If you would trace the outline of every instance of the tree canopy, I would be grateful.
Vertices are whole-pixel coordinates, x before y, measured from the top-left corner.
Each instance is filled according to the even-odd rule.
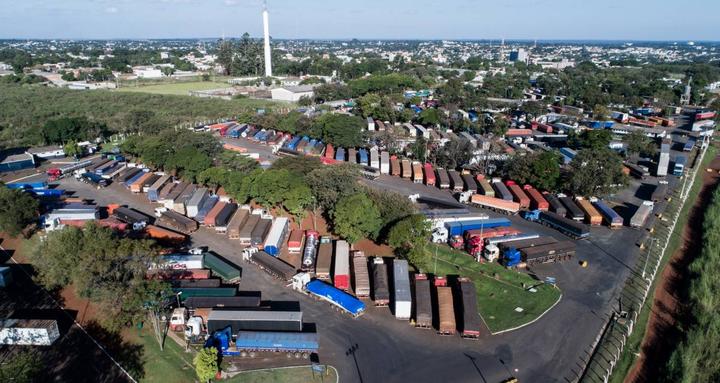
[[[332,214],[334,219],[334,231],[341,236],[347,239],[350,243],[354,243],[363,238],[368,238],[375,239],[379,233],[382,224],[382,220],[378,209],[374,202],[363,193],[357,193],[341,198],[338,202]]]
[[[413,214],[397,222],[390,230],[388,237],[388,244],[393,247],[399,255],[405,258],[412,264],[421,270],[429,270],[430,256],[425,250],[430,234],[430,225],[422,214]]]
[[[36,221],[39,213],[39,202],[29,194],[25,192],[17,190],[10,190],[4,185],[0,183],[0,232],[5,232],[13,236],[20,234],[22,230]]]
[[[550,151],[545,151],[521,156],[516,156],[506,163],[505,167],[505,171],[509,179],[511,179],[522,184],[530,184],[541,190],[553,191],[557,189],[560,179],[559,157],[557,153]]]
[[[627,184],[628,180],[626,175],[622,172],[622,158],[617,154],[606,147],[599,149],[585,149],[578,152],[577,156],[573,159],[569,165],[570,169],[566,185],[567,189],[575,195],[584,196],[605,196],[614,192]]]

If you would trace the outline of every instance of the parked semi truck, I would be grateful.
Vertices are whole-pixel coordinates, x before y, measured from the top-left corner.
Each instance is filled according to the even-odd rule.
[[[543,192],[543,196],[548,203],[550,208],[549,210],[563,217],[567,215],[567,210],[565,207],[556,196],[547,192]]]
[[[540,192],[531,185],[528,184],[523,187],[524,190],[530,199],[530,208],[534,210],[549,211],[549,204],[547,200],[543,196]]]
[[[329,284],[319,280],[313,280],[305,284],[305,290],[310,294],[316,297],[327,301],[353,316],[354,317],[362,315],[365,310],[365,305],[360,300],[345,292]]]
[[[256,331],[241,331],[237,333],[234,342],[233,340],[232,333],[228,327],[222,330],[215,332],[206,342],[205,347],[215,347],[224,356],[242,356],[255,357],[260,352],[268,352],[275,353],[282,352],[294,355],[297,359],[302,358],[307,359],[311,353],[317,353],[319,346],[317,333],[301,332],[278,332]]]
[[[419,328],[423,328],[427,329],[432,328],[433,322],[433,314],[431,296],[430,283],[426,274],[415,274],[415,326]]]
[[[562,204],[566,207],[567,211],[567,217],[573,220],[578,221],[583,221],[585,218],[585,214],[571,198],[563,194],[558,194],[558,198]]]
[[[259,251],[255,248],[250,248],[243,251],[243,258],[257,265],[262,269],[272,275],[284,281],[290,281],[296,273],[296,268],[278,258],[269,255],[263,251]]]
[[[349,244],[343,240],[337,240],[335,243],[335,251],[333,275],[333,284],[336,288],[347,291],[350,286],[350,263]]]
[[[305,246],[303,250],[303,255],[301,269],[305,271],[314,271],[319,242],[319,233],[312,230],[308,230],[305,234]]]
[[[408,264],[406,260],[399,259],[395,258],[393,262],[394,292],[394,312],[396,319],[405,320],[409,320],[411,316],[412,301],[410,287]]]
[[[438,168],[437,171],[437,186],[441,189],[449,189],[450,187],[450,181],[449,176],[446,170],[442,168]]]
[[[363,251],[354,251],[352,255],[354,283],[354,290],[356,297],[365,298],[370,296],[370,283],[367,262],[367,258]]]
[[[157,223],[161,225],[169,227],[169,228],[180,232],[184,234],[189,234],[197,230],[197,222],[178,213],[174,211],[168,210],[167,211],[161,212]]]
[[[208,333],[213,333],[229,326],[234,333],[238,331],[271,331],[300,332],[303,328],[303,316],[301,311],[279,311],[257,310],[237,310],[224,309],[220,310],[211,310],[208,316],[207,323]]]
[[[435,172],[432,165],[429,163],[425,163],[423,166],[424,181],[426,186],[435,186],[436,184],[436,179]]]
[[[459,289],[462,299],[462,316],[463,320],[461,336],[465,338],[472,339],[478,339],[480,335],[482,326],[481,319],[478,312],[477,301],[477,294],[474,283],[467,278],[459,278]]]
[[[636,228],[640,228],[644,226],[648,218],[652,213],[655,204],[651,201],[644,201],[638,208],[631,218],[630,222],[630,226]]]
[[[456,332],[456,326],[454,304],[452,290],[451,288],[447,286],[447,280],[442,277],[435,277],[435,284],[437,293],[438,311],[439,318],[438,325],[438,334],[443,335],[454,335]]]
[[[464,190],[465,186],[461,176],[460,175],[457,171],[453,170],[448,170],[448,175],[450,179],[450,183],[453,191],[456,192],[461,192]]]
[[[513,196],[514,201],[520,204],[520,209],[526,209],[530,207],[530,200],[526,193],[522,189],[522,188],[513,181],[508,179],[505,184]]]
[[[603,219],[610,228],[613,229],[621,228],[624,221],[622,217],[611,208],[603,201],[594,197],[591,201],[596,208],[598,212],[602,215]]]
[[[575,243],[571,241],[561,241],[555,243],[518,249],[510,249],[505,252],[504,257],[504,262],[506,266],[511,267],[524,265],[528,267],[539,264],[563,261],[571,259],[575,255],[576,247]]]
[[[315,268],[315,274],[318,279],[328,281],[330,280],[332,259],[333,255],[333,246],[331,238],[328,236],[322,236],[320,238]]]
[[[513,215],[518,213],[520,209],[520,204],[516,202],[497,198],[485,195],[479,194],[473,194],[470,198],[470,202],[481,207],[493,210],[504,214],[508,214]]]
[[[576,197],[575,201],[580,209],[584,212],[585,216],[585,220],[587,224],[594,225],[602,225],[602,216],[592,204],[590,201],[585,199],[581,197]]]
[[[190,310],[214,308],[226,309],[229,308],[256,308],[260,307],[261,301],[261,297],[258,293],[257,295],[241,295],[229,297],[190,297],[183,302],[184,307]]]
[[[387,266],[386,265],[381,257],[375,257],[373,263],[373,300],[376,306],[388,306],[390,302],[390,298],[388,284]]]
[[[487,197],[496,197],[495,192],[490,183],[483,175],[477,175],[476,180],[479,186],[479,192],[483,195]]]
[[[513,201],[513,196],[509,190],[500,178],[493,178],[492,183],[493,188],[494,188],[496,193],[496,197],[508,201]]]
[[[566,235],[576,239],[580,239],[589,237],[590,231],[587,225],[567,218],[558,214],[552,212],[535,210],[533,211],[526,212],[524,216],[527,220],[540,223],[544,225],[552,227]]]
[[[289,220],[285,217],[278,217],[273,222],[263,246],[264,251],[273,256],[279,256],[283,244],[289,228]]]

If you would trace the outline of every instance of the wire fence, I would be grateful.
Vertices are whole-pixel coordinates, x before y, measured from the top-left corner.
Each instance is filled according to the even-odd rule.
[[[702,163],[709,145],[704,144],[694,166],[683,180],[681,186],[673,190],[665,209],[649,229],[650,233],[641,243],[641,248],[637,262],[621,291],[619,300],[620,306],[619,310],[615,308],[608,314],[609,320],[599,333],[595,343],[589,352],[584,368],[577,378],[567,380],[592,383],[608,382],[616,366],[620,359],[629,337],[635,329],[639,315],[652,289],[656,277],[663,264],[663,257],[670,243],[676,225]]]

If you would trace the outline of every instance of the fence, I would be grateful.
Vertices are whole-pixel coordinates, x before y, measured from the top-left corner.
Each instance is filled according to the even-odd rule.
[[[567,380],[592,383],[599,382],[608,382],[622,354],[624,348],[637,323],[638,317],[649,295],[658,272],[664,263],[663,257],[670,242],[682,209],[685,204],[698,172],[701,167],[709,145],[704,143],[691,171],[683,180],[681,187],[674,189],[671,198],[661,216],[654,223],[651,230],[651,235],[643,242],[644,246],[641,250],[636,264],[625,284],[620,294],[621,311],[613,310],[609,315],[610,319],[598,335],[597,340],[581,374],[574,379]]]

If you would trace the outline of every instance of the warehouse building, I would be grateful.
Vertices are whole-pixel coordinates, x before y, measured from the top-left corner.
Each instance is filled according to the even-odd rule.
[[[0,172],[8,172],[31,168],[35,168],[35,163],[34,158],[32,155],[25,153],[19,154],[5,156],[0,153]]]
[[[276,88],[271,90],[272,99],[282,101],[297,102],[303,97],[313,98],[314,94],[313,89],[315,88],[311,85],[302,85],[300,86],[288,86]]]

